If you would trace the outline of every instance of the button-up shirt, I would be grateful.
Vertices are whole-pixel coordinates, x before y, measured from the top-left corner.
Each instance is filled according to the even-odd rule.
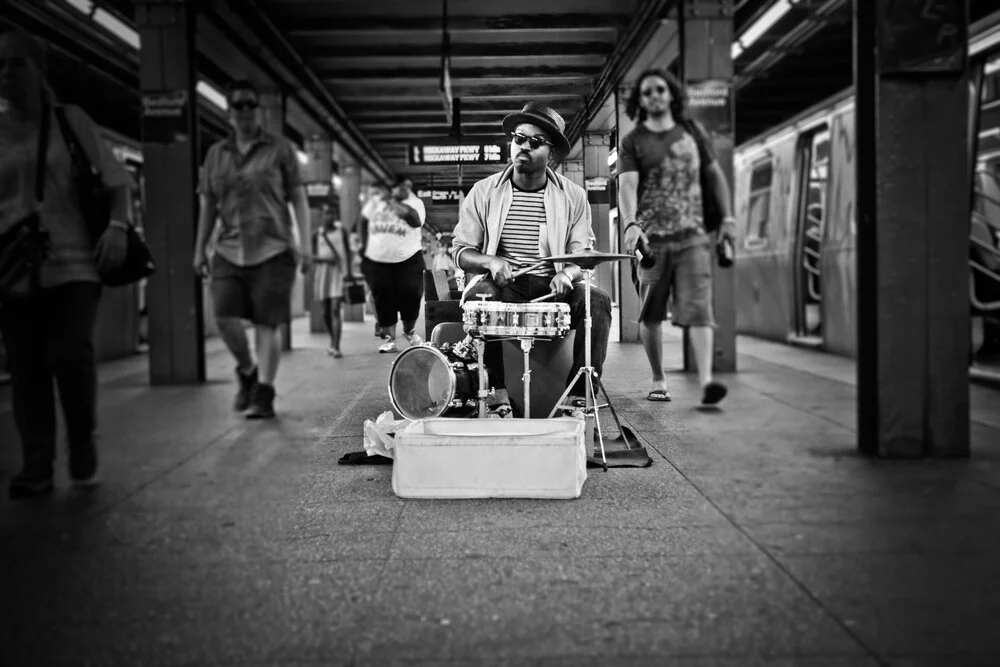
[[[289,207],[292,190],[303,183],[294,145],[285,138],[270,134],[262,130],[245,154],[240,154],[234,134],[216,143],[208,151],[203,165],[198,192],[216,199],[221,227],[215,251],[239,267],[257,265],[294,247],[293,219]]]

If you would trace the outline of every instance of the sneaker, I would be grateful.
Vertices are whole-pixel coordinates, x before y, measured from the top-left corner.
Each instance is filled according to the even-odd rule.
[[[393,353],[398,352],[398,348],[395,339],[387,336],[383,338],[384,344],[379,347],[378,350],[379,353]]]
[[[83,444],[78,443],[70,447],[69,454],[69,469],[70,477],[74,485],[84,487],[93,485],[96,481],[96,475],[98,467],[98,461],[96,448],[92,439]]]
[[[415,346],[423,344],[423,339],[419,335],[414,332],[408,333],[404,332],[404,336],[408,342],[411,346]]]
[[[273,386],[267,384],[259,383],[254,386],[249,409],[245,415],[247,419],[270,419],[276,416],[273,405],[275,396],[275,390]]]
[[[243,374],[237,369],[236,374],[238,379],[239,389],[236,397],[234,401],[234,410],[238,412],[242,412],[248,409],[251,403],[254,388],[258,383],[258,370],[256,366],[249,374]]]
[[[36,497],[53,493],[53,478],[51,474],[45,475],[35,475],[23,471],[11,479],[8,489],[9,497],[12,500]]]

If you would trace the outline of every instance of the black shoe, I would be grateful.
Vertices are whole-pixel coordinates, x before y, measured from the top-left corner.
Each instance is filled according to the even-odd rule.
[[[53,479],[51,473],[47,476],[39,476],[22,472],[11,479],[8,490],[9,494],[9,498],[13,500],[18,499],[31,498],[53,493]]]
[[[274,386],[266,384],[259,383],[255,385],[252,396],[250,408],[245,415],[247,419],[268,419],[276,417],[273,405],[275,394]]]
[[[239,390],[234,401],[234,410],[240,412],[247,410],[250,406],[254,389],[258,382],[258,369],[256,367],[248,374],[243,374],[237,369],[236,373],[239,385]]]
[[[72,482],[77,486],[89,486],[95,482],[98,465],[98,461],[96,449],[94,442],[91,438],[83,443],[77,443],[69,448],[69,471]]]

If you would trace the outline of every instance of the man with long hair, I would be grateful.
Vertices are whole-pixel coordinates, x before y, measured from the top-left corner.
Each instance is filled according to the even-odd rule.
[[[649,69],[637,77],[626,107],[629,117],[638,121],[635,129],[622,139],[618,160],[619,214],[624,232],[625,251],[638,251],[644,256],[635,272],[640,301],[640,333],[652,372],[652,385],[647,397],[650,401],[670,401],[661,363],[662,323],[667,317],[667,301],[673,294],[673,324],[689,329],[704,405],[716,405],[727,394],[726,386],[712,379],[715,322],[712,298],[713,235],[706,230],[702,205],[703,197],[715,197],[724,218],[718,234],[733,240],[736,226],[731,214],[730,191],[724,174],[705,135],[687,115],[685,87],[670,73],[661,69]],[[711,191],[701,192],[701,170],[706,169]]]

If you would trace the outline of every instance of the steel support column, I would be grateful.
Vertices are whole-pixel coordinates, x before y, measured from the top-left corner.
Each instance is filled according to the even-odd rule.
[[[339,173],[341,180],[339,195],[340,219],[350,232],[355,230],[360,214],[360,207],[361,167],[350,153],[345,150],[341,145],[337,144],[335,148],[335,159],[339,166]],[[343,312],[344,321],[357,322],[364,322],[364,305],[360,304],[344,305]]]
[[[261,121],[264,130],[274,135],[284,137],[287,98],[280,90],[263,90],[259,96]],[[289,309],[290,319],[302,314],[303,284],[301,274],[297,272]],[[282,326],[282,349],[289,352],[292,348],[292,340],[291,319]]]
[[[733,186],[733,145],[734,139],[733,106],[733,68],[731,54],[734,15],[733,0],[685,0],[679,3],[683,12],[679,19],[685,23],[680,31],[684,80],[691,92],[711,89],[726,90],[728,118],[714,112],[711,107],[699,108],[700,96],[692,94],[690,107],[693,116],[705,126],[713,140],[715,152],[732,190]],[[716,320],[714,370],[718,372],[733,372],[737,370],[736,350],[735,271],[715,266],[713,283],[714,315]],[[693,352],[685,330],[684,371],[695,371]]]
[[[193,273],[191,262],[196,233],[197,207],[196,191],[199,155],[198,144],[198,99],[195,92],[195,4],[187,1],[136,0],[136,17],[141,41],[140,84],[143,100],[143,142],[145,189],[144,231],[159,270],[148,280],[146,289],[149,317],[149,378],[152,385],[165,385],[198,383],[205,381],[204,326],[201,280]]]
[[[627,261],[615,263],[619,278],[620,292],[618,296],[619,312],[619,330],[620,342],[641,343],[638,319],[639,301],[633,278],[634,262]],[[621,140],[634,129],[636,124],[627,114],[626,109],[630,91],[631,82],[625,81],[616,91],[616,119],[617,155],[621,154]],[[616,233],[619,237],[619,247],[624,248],[624,239],[619,217]],[[616,163],[616,178],[618,172]],[[616,193],[621,190],[616,188]]]
[[[572,182],[582,187],[585,187],[584,168],[584,164],[582,159],[577,159],[573,160],[567,160],[563,162],[563,175]]]
[[[304,149],[309,159],[303,171],[311,212],[311,224],[310,231],[313,236],[323,223],[323,208],[332,204],[333,148],[331,140],[323,135],[315,135],[306,139]],[[316,271],[315,267],[305,278],[303,288],[305,308],[309,315],[309,333],[322,333],[326,331],[322,315],[322,304],[316,301],[313,289],[313,277]],[[325,243],[319,240],[315,249],[317,254],[324,249]]]
[[[970,195],[968,140],[969,93],[966,64],[968,13],[967,0],[854,0],[855,36],[857,223],[858,448],[866,454],[895,458],[968,456],[970,445],[968,361],[970,342],[969,270],[968,266]]]
[[[592,214],[592,226],[596,242],[595,249],[605,253],[611,251],[609,222],[610,202],[610,188],[608,159],[610,152],[610,131],[587,131],[583,138],[583,174]],[[605,263],[598,266],[596,272],[596,286],[610,296],[613,290],[612,267],[611,263]]]

